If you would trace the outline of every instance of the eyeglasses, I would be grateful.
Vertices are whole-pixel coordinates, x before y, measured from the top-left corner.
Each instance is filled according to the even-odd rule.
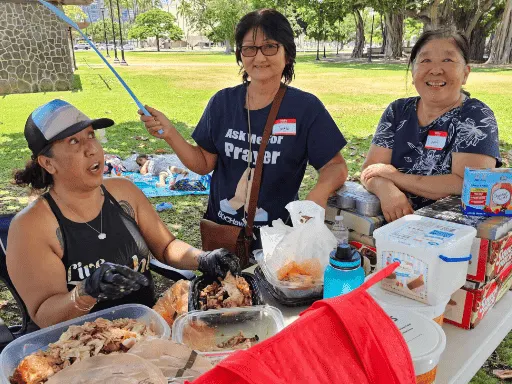
[[[278,52],[279,46],[282,44],[267,44],[260,46],[242,46],[241,49],[241,54],[245,57],[253,57],[257,55],[258,50],[262,50],[261,51],[264,56],[273,56],[277,54]]]

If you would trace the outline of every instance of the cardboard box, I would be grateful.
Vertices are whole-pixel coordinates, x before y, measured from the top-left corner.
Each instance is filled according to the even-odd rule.
[[[428,217],[447,221],[471,226],[477,229],[477,233],[476,237],[484,239],[497,240],[512,230],[512,218],[500,216],[489,217],[477,216],[467,216],[462,213],[461,208],[461,200],[459,196],[450,196],[439,200],[432,204],[415,211],[415,214]]]
[[[377,261],[376,248],[364,244],[360,242],[354,241],[349,241],[349,244],[354,248],[360,253],[362,257],[365,257],[369,260],[370,264],[369,273],[373,273],[375,270],[377,265]]]
[[[444,314],[444,322],[454,325],[461,328],[468,329],[474,328],[494,305],[498,296],[499,288],[497,282],[493,280],[482,288],[475,290],[470,290],[462,288],[455,292],[451,297]]]
[[[475,289],[461,288],[452,295],[444,314],[444,321],[464,329],[470,329],[476,327],[498,300],[509,290],[512,283],[512,266],[503,270],[500,275],[482,287]]]
[[[355,241],[374,248],[376,247],[375,239],[371,236],[362,234],[354,231],[353,230],[349,230],[349,241]]]
[[[339,215],[340,209],[328,204],[325,211],[325,222],[327,222],[334,223],[335,219],[335,217]]]
[[[340,210],[339,214],[343,216],[343,221],[346,227],[350,230],[369,236],[373,234],[374,230],[384,225],[385,224],[385,220],[383,216],[369,217],[364,216],[352,211]]]
[[[512,289],[512,265],[510,265],[507,269],[500,274],[500,288],[497,295],[496,302],[498,302],[508,291]]]
[[[471,251],[472,258],[469,264],[467,278],[469,280],[464,287],[469,289],[476,289],[480,288],[495,277],[512,262],[512,218],[506,217],[483,217],[467,216],[462,214],[460,208],[460,198],[456,196],[451,196],[440,200],[429,206],[419,209],[414,213],[424,216],[471,226],[477,229],[477,237],[474,239]]]
[[[512,216],[512,168],[483,169],[466,168],[464,174],[464,178],[462,194],[462,210],[464,214],[474,216]]]
[[[468,269],[467,279],[475,283],[485,283],[490,281],[498,275],[512,263],[512,231],[500,239],[492,241],[487,239],[474,238],[471,251],[472,257]],[[472,284],[473,289],[479,288],[482,284]],[[471,288],[471,285],[466,286]]]

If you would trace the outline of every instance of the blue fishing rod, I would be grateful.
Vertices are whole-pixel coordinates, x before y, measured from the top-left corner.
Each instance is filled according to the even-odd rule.
[[[69,25],[77,31],[98,55],[112,72],[135,102],[139,108],[145,115],[150,116],[151,115],[122,78],[95,46],[93,42],[83,33],[76,23],[66,16],[64,12],[55,6],[48,2],[44,0],[38,0],[40,3],[51,11],[58,17]],[[157,133],[162,134],[163,130],[160,129]]]

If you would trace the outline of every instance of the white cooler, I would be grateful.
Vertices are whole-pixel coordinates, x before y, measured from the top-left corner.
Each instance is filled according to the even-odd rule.
[[[378,270],[396,261],[400,262],[400,267],[396,269],[394,273],[382,281],[381,286],[385,289],[421,302],[433,305],[439,305],[465,284],[470,257],[470,252],[473,240],[476,235],[476,229],[472,227],[440,220],[414,215],[407,215],[374,231],[373,235],[376,241]]]

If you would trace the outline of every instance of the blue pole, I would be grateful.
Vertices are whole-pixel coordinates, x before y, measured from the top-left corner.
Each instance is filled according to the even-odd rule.
[[[38,0],[41,4],[56,14],[59,18],[65,22],[77,31],[98,55],[112,72],[135,102],[141,111],[142,110],[145,115],[152,116],[138,99],[133,92],[122,78],[95,46],[89,39],[80,29],[77,24],[64,14],[60,9],[49,3],[43,0]],[[164,130],[159,130],[158,133],[162,134]]]

